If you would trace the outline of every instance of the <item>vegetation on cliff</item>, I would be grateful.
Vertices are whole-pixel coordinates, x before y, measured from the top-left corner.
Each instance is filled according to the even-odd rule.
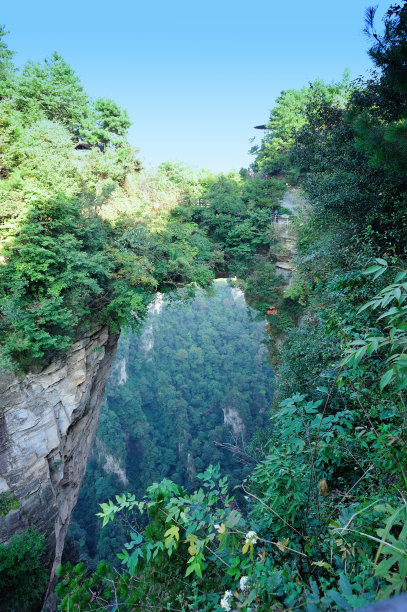
[[[258,153],[257,162],[271,173],[292,168],[308,198],[308,206],[299,219],[297,274],[284,299],[296,300],[304,307],[298,325],[291,325],[280,354],[278,404],[271,416],[272,429],[263,457],[241,488],[247,498],[248,511],[241,511],[218,468],[211,467],[200,476],[203,485],[193,493],[167,480],[151,486],[141,502],[129,493],[102,505],[101,516],[105,524],[125,516],[132,526],[120,558],[127,571],[117,580],[103,563],[92,577],[81,566],[74,581],[69,566],[61,568],[61,610],[78,601],[90,610],[113,598],[105,589],[113,579],[115,599],[143,610],[155,607],[177,610],[262,610],[302,608],[309,610],[347,610],[406,590],[407,558],[405,388],[407,384],[406,361],[406,297],[405,251],[407,191],[403,152],[407,111],[405,80],[407,6],[390,7],[382,36],[375,32],[371,54],[379,72],[369,80],[344,85],[338,97],[338,86],[324,87],[319,84],[288,98],[303,101],[301,118],[286,133],[275,125],[284,114],[288,97],[283,94],[271,116],[272,130]],[[233,265],[250,251],[249,233],[256,240],[255,226],[244,231],[245,220],[234,214],[233,204],[240,194],[230,177],[217,181],[223,208],[217,208],[209,198],[207,208],[190,210],[191,219],[197,217]],[[234,220],[244,239],[234,241]],[[269,309],[269,318],[282,316],[279,308]],[[272,141],[275,137],[286,139],[286,147]],[[261,219],[261,203],[254,216]],[[367,29],[373,28],[370,11]],[[265,246],[261,235],[258,252]]]
[[[126,131],[130,124],[127,114],[110,99],[90,100],[73,71],[59,55],[55,54],[41,64],[29,62],[19,74],[12,68],[10,52],[2,42],[0,64],[6,76],[0,102],[0,256],[0,331],[2,363],[27,368],[32,364],[43,365],[56,355],[67,350],[74,340],[96,325],[107,324],[115,327],[137,324],[143,317],[152,294],[158,289],[163,290],[194,281],[205,285],[212,279],[210,246],[195,223],[181,224],[171,217],[171,208],[178,203],[179,191],[162,175],[160,189],[167,194],[165,205],[154,207],[142,191],[148,178],[140,176],[140,164],[126,138]]]
[[[367,29],[373,37],[371,56],[378,71],[367,81],[329,85],[315,83],[299,92],[284,92],[270,116],[270,130],[255,158],[255,177],[243,171],[237,176],[187,178],[177,167],[165,166],[151,182],[164,181],[178,204],[162,210],[139,196],[135,216],[121,215],[120,195],[125,188],[124,177],[99,174],[92,191],[69,193],[68,215],[82,220],[87,232],[77,234],[72,253],[85,251],[95,258],[95,269],[83,268],[82,323],[103,294],[101,316],[120,324],[129,308],[139,313],[147,292],[190,280],[205,284],[210,278],[208,264],[237,273],[254,293],[253,302],[287,337],[279,355],[278,382],[279,405],[272,408],[271,427],[260,459],[239,488],[247,507],[241,508],[219,467],[208,466],[198,477],[202,485],[193,492],[167,479],[151,485],[141,501],[133,494],[122,494],[102,504],[100,515],[104,525],[118,525],[128,538],[119,556],[123,573],[102,561],[92,572],[83,564],[59,568],[61,610],[119,608],[216,611],[225,610],[348,610],[407,590],[407,576],[406,337],[407,283],[405,269],[407,190],[404,155],[407,114],[406,64],[407,7],[404,2],[387,10],[384,34],[374,31],[374,10],[368,13]],[[46,259],[34,278],[25,248],[36,246],[45,258],[50,254],[46,222],[50,221],[52,238],[62,222],[54,194],[49,214],[36,203],[35,166],[27,152],[6,162],[3,185],[12,204],[2,226],[10,226],[1,305],[6,354],[29,360],[37,346],[40,359],[56,348],[34,343],[30,331],[28,348],[14,354],[11,347],[19,340],[17,323],[55,337],[52,329],[30,313],[61,297],[58,307],[68,309],[74,288],[43,283],[53,264]],[[270,213],[281,190],[275,178],[281,172],[298,181],[309,202],[298,218],[298,255],[295,282],[284,292],[271,264],[274,234],[270,229]],[[90,110],[79,116],[71,113],[55,128],[58,143],[63,134],[78,143],[80,129],[92,130]],[[4,100],[12,118],[38,113],[38,106],[23,111],[16,96]],[[105,162],[121,148],[107,143],[93,151],[98,162]],[[18,130],[24,144],[50,117],[44,114],[40,121]],[[19,183],[31,196],[21,201],[13,193],[18,170]],[[22,79],[9,70],[7,92]],[[110,275],[106,282],[96,263],[99,256]],[[92,203],[76,213],[69,211],[83,201]],[[65,178],[76,176],[67,160]],[[34,226],[40,227],[39,238],[29,239]],[[104,249],[97,247],[101,231],[105,232]],[[117,199],[105,195],[114,183]],[[148,208],[151,225],[146,226],[144,213]]]
[[[48,581],[48,571],[45,565],[45,537],[37,531],[31,526],[19,533],[15,533],[8,545],[0,545],[0,610],[32,610],[39,607]]]

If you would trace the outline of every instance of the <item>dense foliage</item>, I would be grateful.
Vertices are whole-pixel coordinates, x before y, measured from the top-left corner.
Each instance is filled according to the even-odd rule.
[[[72,539],[69,549],[84,538],[87,546],[80,551],[114,563],[118,532],[114,536],[112,527],[100,530],[100,522],[94,518],[100,504],[115,491],[130,489],[140,498],[148,486],[166,477],[191,490],[200,482],[195,475],[216,461],[233,486],[238,485],[255,465],[256,449],[249,446],[255,431],[268,427],[268,411],[273,395],[273,373],[266,356],[264,323],[255,321],[255,312],[247,308],[241,290],[230,287],[226,281],[216,281],[210,292],[199,291],[194,299],[172,301],[165,303],[159,295],[146,320],[141,337],[130,334],[120,340],[116,363],[106,390],[105,401],[102,407],[95,451],[88,467],[71,528]],[[124,482],[117,478],[121,474]]]
[[[254,168],[265,176],[274,176],[281,173],[292,182],[296,182],[303,168],[301,164],[296,163],[291,153],[298,133],[308,122],[307,110],[314,104],[315,97],[323,98],[331,107],[342,109],[346,106],[351,88],[349,71],[345,71],[342,82],[327,84],[320,80],[314,81],[310,87],[304,87],[300,90],[291,90],[283,91],[276,101],[275,107],[271,110],[269,120],[265,127],[265,136],[260,146],[256,146],[251,149],[251,153],[256,154]]]
[[[374,11],[369,11],[367,27],[373,37],[371,55],[379,72],[369,80],[330,86],[319,83],[296,93],[283,93],[271,117],[273,130],[262,144],[254,168],[265,172],[252,181],[262,188],[268,180],[265,175],[289,170],[289,177],[298,177],[309,203],[299,212],[297,274],[278,307],[269,308],[270,317],[281,316],[287,300],[298,301],[304,309],[298,325],[288,329],[280,354],[278,377],[278,404],[274,410],[264,456],[242,485],[248,507],[244,512],[236,506],[217,467],[201,474],[202,486],[192,493],[166,480],[149,488],[143,501],[128,493],[102,505],[103,522],[110,525],[115,517],[126,516],[131,525],[121,559],[126,569],[120,579],[114,580],[118,605],[125,602],[141,610],[157,606],[172,610],[276,610],[300,607],[309,610],[351,610],[373,600],[389,597],[407,589],[406,438],[406,317],[407,291],[405,257],[407,186],[405,171],[405,123],[407,116],[405,79],[407,7],[404,2],[388,9],[383,36],[374,30]],[[209,186],[201,209],[191,211],[224,252],[229,266],[238,265],[242,252],[251,254],[251,268],[266,247],[264,232],[255,235],[264,206],[258,201],[244,213],[251,216],[249,231],[244,231],[246,217],[240,217],[242,188],[238,181],[223,177]],[[71,567],[61,568],[62,610],[73,602],[81,602],[90,609],[99,605],[98,595],[83,598],[71,580]],[[104,574],[88,575],[89,584],[112,580],[112,571],[105,567]],[[239,224],[242,240],[234,241],[234,228]],[[299,107],[300,116],[290,110]],[[242,177],[250,186],[250,176]]]
[[[249,304],[260,312],[262,318],[269,314],[268,310],[271,305],[278,311],[267,319],[275,339],[290,328],[297,319],[301,309],[296,301],[282,292],[285,286],[284,277],[277,272],[275,264],[277,252],[284,253],[284,248],[279,238],[278,227],[273,221],[273,215],[276,210],[288,218],[292,218],[292,211],[282,206],[281,199],[287,188],[283,179],[267,178],[262,175],[253,176],[246,171],[227,175],[220,175],[207,184],[203,184],[198,206],[192,205],[188,198],[184,198],[183,204],[173,212],[177,217],[185,222],[191,219],[202,228],[214,243],[215,269],[217,275],[224,275],[236,276]]]
[[[113,326],[138,324],[154,291],[194,281],[206,285],[212,279],[210,246],[194,223],[182,224],[170,217],[171,208],[178,205],[179,193],[168,179],[162,178],[160,189],[168,194],[166,205],[154,208],[142,190],[150,180],[137,174],[141,167],[125,137],[130,124],[127,114],[111,100],[90,100],[70,66],[57,53],[42,63],[28,63],[19,75],[10,68],[11,54],[2,41],[1,53],[3,70],[7,71],[9,82],[0,102],[0,244],[1,254],[0,279],[0,332],[2,362],[27,368],[34,362],[43,366],[54,355],[64,351],[89,328],[106,323]]]
[[[116,497],[116,503],[101,504],[104,525],[124,512],[132,524],[132,532],[120,557],[129,570],[119,581],[114,580],[116,601],[145,608],[166,603],[170,609],[214,610],[235,608],[265,610],[304,605],[309,610],[351,610],[377,598],[387,597],[406,589],[406,508],[399,496],[407,484],[405,473],[406,460],[403,436],[404,406],[392,389],[384,390],[392,381],[371,376],[379,363],[371,362],[360,368],[361,358],[370,351],[360,352],[360,345],[349,345],[349,352],[330,387],[318,389],[321,399],[313,401],[298,393],[282,402],[272,419],[273,427],[267,454],[241,487],[249,503],[249,513],[242,513],[228,491],[226,479],[220,476],[219,466],[200,475],[203,487],[190,495],[181,487],[165,480],[149,488],[147,498],[139,503],[133,494]],[[105,591],[114,574],[107,566],[87,578],[90,592],[86,594],[77,589],[71,577],[71,567],[61,567],[62,582],[59,591],[63,596],[62,610],[76,602],[96,607],[112,596]],[[384,295],[393,304],[388,329],[391,347],[374,347],[370,354],[383,349],[396,369],[406,363],[399,358],[400,336],[394,332],[407,300],[405,276],[399,275],[398,282],[373,300],[372,306],[379,308]],[[380,262],[370,274],[384,273],[385,267]],[[135,513],[149,516],[149,527]],[[399,377],[406,383],[405,371],[398,370]],[[98,581],[106,587],[95,591]],[[343,369],[352,362],[352,369]]]
[[[29,611],[34,609],[40,604],[48,579],[48,573],[44,565],[45,537],[36,531],[32,526],[18,534],[14,534],[8,545],[0,545],[0,610],[6,610]]]
[[[10,67],[11,55],[0,45],[8,84],[0,104],[2,127],[0,143],[5,264],[2,268],[1,320],[6,355],[26,363],[67,347],[77,329],[81,332],[98,310],[101,321],[121,324],[132,310],[140,319],[153,292],[193,280],[204,285],[211,280],[210,262],[219,274],[237,274],[252,304],[267,317],[271,334],[286,335],[278,354],[277,393],[269,427],[256,434],[261,455],[236,492],[231,490],[219,466],[205,467],[213,458],[229,470],[233,486],[238,480],[234,467],[202,438],[206,428],[226,442],[218,418],[201,404],[209,398],[219,407],[236,392],[218,378],[220,335],[206,333],[200,294],[190,317],[199,319],[203,343],[207,334],[209,355],[205,360],[193,333],[180,344],[168,332],[189,316],[170,308],[157,321],[163,334],[155,340],[151,362],[132,355],[133,347],[149,347],[148,335],[127,343],[137,386],[114,383],[107,394],[107,421],[100,423],[111,438],[98,452],[112,451],[141,489],[148,478],[173,477],[150,485],[143,499],[141,492],[114,496],[113,485],[98,466],[89,496],[112,498],[100,506],[106,537],[98,535],[98,552],[109,556],[125,542],[120,557],[123,573],[103,562],[92,572],[83,564],[60,567],[60,609],[157,609],[215,612],[236,609],[261,612],[302,607],[310,612],[353,609],[407,590],[406,321],[407,306],[406,255],[407,183],[405,161],[405,133],[407,117],[406,46],[407,4],[392,5],[385,17],[383,35],[375,30],[373,9],[367,13],[367,31],[372,37],[371,55],[377,71],[369,80],[334,84],[314,83],[298,92],[283,92],[271,113],[268,133],[256,154],[254,171],[215,177],[203,172],[198,178],[180,165],[164,164],[156,175],[129,176],[129,147],[116,141],[124,135],[128,118],[109,101],[89,103],[76,78],[57,55],[42,66],[30,65],[18,76]],[[298,181],[308,201],[298,213],[296,275],[288,288],[272,266],[280,238],[270,219],[286,179]],[[57,118],[54,104],[28,92],[46,85],[50,75],[60,74],[63,85],[47,96],[76,95],[77,107]],[[250,376],[244,374],[238,404],[252,419],[254,412]],[[85,139],[95,148],[79,164],[72,156],[72,143]],[[238,349],[249,360],[240,326],[233,322]],[[224,365],[227,376],[234,374],[239,361]],[[132,458],[143,464],[143,475],[136,475]],[[185,438],[192,460],[179,453]],[[76,526],[77,536],[87,538],[81,527]],[[129,448],[135,457],[122,461]],[[185,386],[185,378],[191,378],[193,390]]]

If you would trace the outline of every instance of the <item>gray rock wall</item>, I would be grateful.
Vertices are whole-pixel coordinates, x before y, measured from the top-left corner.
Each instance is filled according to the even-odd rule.
[[[4,517],[0,517],[0,543],[7,543],[13,533],[20,531],[32,523],[47,538],[47,554],[52,584],[55,569],[60,563],[65,537],[71,516],[76,503],[86,466],[86,461],[94,440],[105,386],[115,355],[118,335],[110,335],[106,327],[76,343],[63,360],[56,361],[39,373],[29,373],[23,378],[1,376],[0,385],[0,494],[8,491],[19,504],[19,508],[12,510]]]

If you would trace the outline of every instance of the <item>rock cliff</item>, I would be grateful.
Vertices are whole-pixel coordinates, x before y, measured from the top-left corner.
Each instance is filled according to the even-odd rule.
[[[291,286],[293,282],[295,273],[295,259],[298,254],[297,249],[298,225],[301,224],[301,218],[306,214],[307,208],[307,203],[299,189],[290,187],[285,193],[279,204],[291,213],[290,215],[286,214],[281,215],[278,223],[273,222],[273,229],[276,240],[270,250],[269,255],[274,259],[276,272],[282,277],[282,283],[281,288],[284,294]],[[269,351],[271,360],[274,365],[278,365],[279,361],[279,351],[285,340],[285,332],[276,333],[275,329],[267,325],[267,331],[270,338]],[[277,406],[278,398],[278,385],[274,395],[274,402]],[[275,372],[275,376],[278,380],[278,370],[276,367]]]
[[[272,254],[276,260],[276,271],[286,279],[287,283],[287,287],[290,286],[294,269],[293,260],[297,254],[297,226],[289,220],[288,215],[283,215],[278,222],[273,224],[274,231],[278,239],[277,243]],[[298,189],[290,188],[285,193],[283,198],[280,203],[285,209],[289,210],[295,218],[300,210],[304,210],[306,203]]]
[[[100,405],[111,366],[115,356],[118,336],[109,333],[106,327],[76,342],[65,358],[54,362],[40,373],[29,373],[24,377],[0,376],[0,494],[8,492],[18,503],[19,507],[11,510],[6,516],[0,517],[0,543],[8,542],[12,534],[32,524],[47,538],[47,559],[50,569],[50,584],[52,584],[55,569],[60,562],[66,533],[84,475],[88,453],[93,443],[97,426]]]

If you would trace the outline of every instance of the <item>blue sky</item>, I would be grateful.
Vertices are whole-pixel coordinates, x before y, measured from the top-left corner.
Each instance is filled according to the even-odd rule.
[[[372,3],[367,0],[308,0],[243,2],[239,0],[173,1],[72,0],[68,3],[45,0],[35,2],[23,0],[2,5],[0,21],[10,32],[7,41],[10,48],[17,51],[15,62],[19,66],[29,59],[39,61],[57,50],[78,74],[86,91],[92,96],[111,97],[128,110],[133,124],[130,133],[130,141],[140,149],[140,155],[146,165],[156,165],[165,160],[183,161],[195,167],[206,167],[216,171],[227,171],[233,168],[247,167],[251,160],[247,152],[250,147],[249,139],[258,133],[252,127],[265,122],[276,98],[283,89],[298,88],[317,78],[329,81],[340,79],[345,68],[350,68],[352,76],[365,75],[372,66],[366,52],[369,44],[363,32],[364,11]],[[390,3],[379,3],[378,18],[382,16]]]

